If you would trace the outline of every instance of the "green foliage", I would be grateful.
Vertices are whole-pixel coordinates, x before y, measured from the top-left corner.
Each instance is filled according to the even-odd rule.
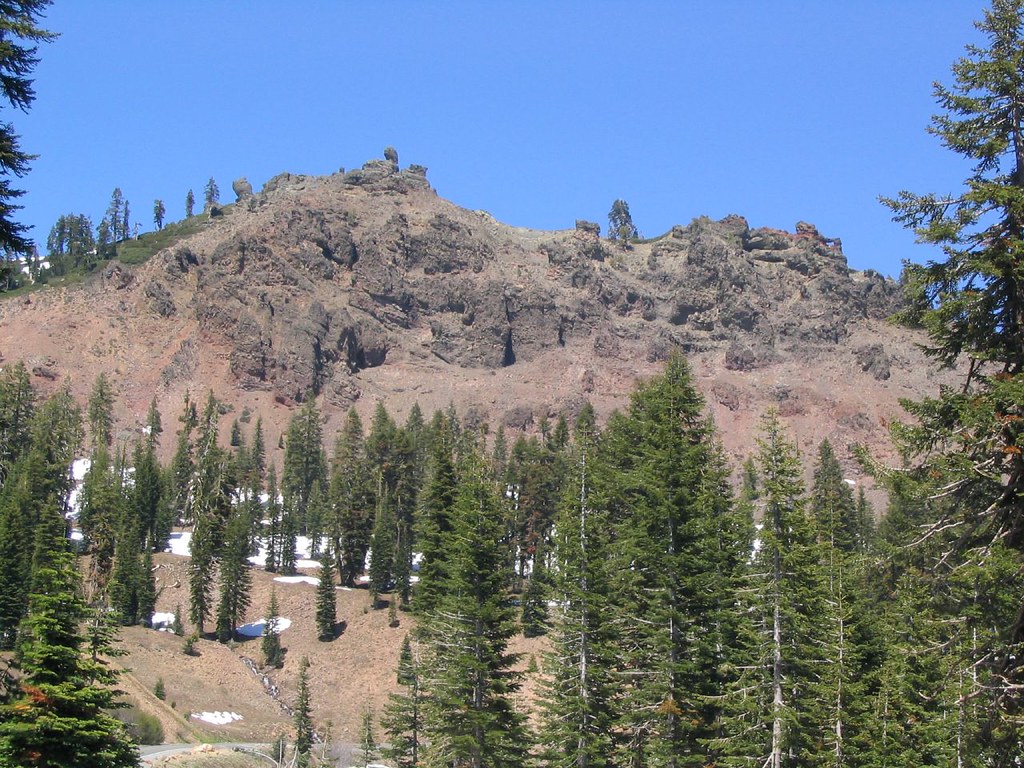
[[[164,219],[166,212],[165,206],[162,200],[158,199],[154,201],[153,215],[154,225],[158,231],[163,229]]]
[[[423,725],[423,696],[420,686],[420,667],[408,636],[403,639],[397,672],[397,681],[404,691],[396,694],[390,694],[381,720],[381,724],[387,736],[387,743],[382,750],[382,755],[387,759],[393,761],[398,768],[414,768],[420,764],[418,760],[421,747],[420,743]]]
[[[630,210],[627,202],[616,198],[608,215],[609,228],[608,233],[609,239],[618,242],[623,248],[627,248],[629,241],[639,238],[639,233],[632,220]]]
[[[308,676],[309,662],[307,658],[303,657],[300,662],[297,689],[297,694],[293,717],[296,732],[295,741],[296,765],[300,767],[310,765],[311,753],[314,737],[314,731],[311,713],[312,711]]]
[[[15,5],[7,5],[0,9],[0,22],[4,30],[4,45],[0,53],[0,92],[7,103],[14,108],[27,111],[35,100],[35,93],[31,75],[39,60],[37,56],[38,44],[56,40],[56,35],[37,25],[49,4],[48,0],[23,0]],[[27,238],[28,227],[13,220],[12,215],[21,207],[15,202],[24,192],[11,187],[11,176],[21,177],[27,172],[33,156],[21,150],[19,138],[8,121],[0,125],[0,251],[4,254],[29,254],[32,250],[32,242]]]
[[[353,588],[357,576],[362,573],[374,523],[372,486],[365,451],[362,424],[354,408],[349,410],[343,427],[336,439],[331,460],[329,497],[332,510],[327,527],[328,534],[332,541],[340,584]]]
[[[207,207],[219,203],[220,193],[219,188],[214,178],[210,177],[204,188],[204,202]]]
[[[942,256],[924,265],[907,265],[904,273],[911,305],[901,319],[922,326],[930,336],[929,353],[945,366],[969,360],[965,386],[941,391],[938,397],[906,404],[917,424],[899,428],[895,434],[904,456],[915,458],[915,472],[927,483],[924,492],[950,499],[928,534],[929,539],[955,526],[959,530],[946,562],[956,567],[951,572],[985,573],[989,549],[1006,547],[1006,557],[1024,559],[1024,318],[1021,295],[1024,240],[1024,86],[1024,4],[1019,0],[994,0],[978,27],[984,43],[967,47],[967,55],[952,65],[952,85],[935,84],[934,93],[940,108],[929,129],[947,147],[974,165],[956,195],[915,194],[905,191],[886,201],[896,220],[914,231],[920,241],[941,247]],[[996,613],[988,626],[967,625],[988,640],[965,645],[981,679],[992,675],[992,686],[980,690],[976,696],[997,714],[979,736],[995,763],[1008,764],[1011,755],[1020,755],[1019,692],[1024,682],[1024,602],[1007,607],[998,590],[981,594],[982,601]]]
[[[528,746],[524,717],[516,708],[512,698],[518,688],[517,676],[510,670],[517,657],[507,651],[508,640],[515,632],[515,617],[505,590],[503,570],[504,556],[500,542],[504,522],[496,492],[479,457],[470,457],[460,480],[451,517],[449,569],[445,593],[429,616],[424,617],[424,640],[428,654],[422,679],[429,701],[423,724],[429,745],[423,758],[430,764],[507,767],[523,765]]]
[[[158,678],[154,686],[154,694],[156,698],[162,701],[166,699],[166,695],[165,686],[163,678]]]
[[[172,247],[182,240],[203,230],[209,223],[209,216],[192,216],[180,222],[171,222],[155,231],[142,234],[138,237],[118,243],[116,252],[117,260],[124,264],[133,265],[145,263],[151,256],[165,249]]]
[[[281,645],[279,635],[276,629],[279,616],[279,610],[275,591],[272,591],[269,605],[264,620],[264,626],[261,644],[261,651],[264,667],[282,668],[284,661],[284,650]]]
[[[185,214],[187,220],[193,217],[195,197],[192,189],[189,189],[186,195],[185,202]]]
[[[332,560],[326,553],[322,560],[319,575],[319,583],[316,594],[316,625],[318,638],[322,641],[333,640],[335,636],[335,627],[337,622],[336,607],[336,593]]]
[[[373,729],[373,713],[372,709],[366,709],[363,714],[360,732],[360,749],[359,754],[361,768],[367,768],[377,756],[378,752],[376,740]]]
[[[134,704],[116,711],[116,718],[124,724],[128,733],[135,742],[141,745],[156,745],[164,743],[164,730],[159,720],[154,716],[142,711]]]
[[[63,536],[63,521],[52,506],[37,528],[33,576],[28,612],[20,630],[16,659],[17,687],[11,702],[0,705],[0,766],[39,765],[39,756],[45,756],[46,765],[73,768],[138,766],[138,753],[121,724],[105,712],[114,704],[115,691],[110,687],[116,676],[95,654],[86,654],[86,639],[80,628],[87,610],[79,595],[78,575]]]

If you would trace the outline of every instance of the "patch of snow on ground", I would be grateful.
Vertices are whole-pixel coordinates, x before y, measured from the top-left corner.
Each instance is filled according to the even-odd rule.
[[[74,480],[79,483],[83,481],[91,465],[91,460],[87,458],[80,458],[74,460],[72,463],[72,475]]]
[[[199,720],[216,725],[224,725],[235,721],[239,721],[243,719],[242,715],[234,712],[219,711],[205,712],[191,713],[190,717]]]
[[[320,578],[301,575],[299,576],[278,576],[273,578],[273,581],[290,584],[303,583],[319,586],[320,582]]]
[[[152,628],[161,631],[173,631],[171,628],[174,621],[174,614],[167,612],[153,612],[151,620],[151,624]]]
[[[175,555],[186,556],[190,556],[190,545],[192,534],[191,530],[190,531],[176,532],[171,533],[167,551]]]
[[[245,637],[260,637],[264,635],[265,619],[260,620],[237,627],[237,633]],[[275,620],[273,630],[276,634],[280,634],[291,626],[292,622],[290,618],[279,617]]]

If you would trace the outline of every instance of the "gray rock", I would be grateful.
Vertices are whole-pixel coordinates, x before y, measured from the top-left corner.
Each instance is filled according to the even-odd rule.
[[[232,188],[236,196],[236,201],[243,201],[253,196],[253,190],[251,185],[244,176],[232,182]]]

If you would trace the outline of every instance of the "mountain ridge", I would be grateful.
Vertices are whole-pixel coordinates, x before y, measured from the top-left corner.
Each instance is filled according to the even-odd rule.
[[[749,452],[757,416],[768,407],[777,407],[806,451],[827,435],[840,447],[861,442],[886,453],[885,424],[900,415],[900,397],[920,397],[943,380],[917,348],[921,335],[886,322],[902,301],[898,283],[877,273],[849,269],[839,241],[800,221],[793,232],[751,226],[739,215],[716,221],[704,217],[628,246],[601,238],[599,225],[579,220],[571,230],[539,231],[502,224],[483,211],[463,209],[437,196],[420,165],[399,169],[397,154],[322,178],[281,173],[253,195],[247,183],[236,183],[236,203],[209,208],[205,226],[136,267],[113,262],[86,283],[0,302],[0,354],[5,362],[22,359],[45,387],[67,382],[82,400],[96,375],[105,369],[119,394],[116,414],[124,437],[138,430],[154,394],[166,419],[179,411],[185,393],[210,390],[241,413],[260,414],[268,425],[282,432],[293,406],[312,394],[321,400],[328,436],[353,404],[366,416],[379,399],[400,414],[417,401],[426,412],[453,404],[468,420],[530,431],[540,415],[573,414],[589,399],[602,417],[624,404],[637,379],[653,375],[674,348],[684,351],[721,429],[726,448],[738,459]]]

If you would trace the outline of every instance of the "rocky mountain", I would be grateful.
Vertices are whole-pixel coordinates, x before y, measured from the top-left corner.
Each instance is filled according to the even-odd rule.
[[[793,232],[751,227],[740,215],[714,221],[703,217],[627,248],[601,238],[598,225],[579,220],[572,229],[549,232],[507,226],[483,211],[465,210],[437,196],[420,165],[400,169],[395,152],[326,178],[279,174],[254,195],[244,179],[234,184],[237,202],[206,211],[200,229],[134,268],[115,262],[92,281],[0,301],[0,355],[7,362],[22,358],[47,387],[67,381],[83,400],[98,372],[105,369],[119,391],[118,418],[126,433],[138,428],[154,393],[170,425],[187,390],[201,395],[208,387],[242,414],[261,413],[272,437],[285,426],[293,405],[312,395],[321,399],[329,434],[351,404],[367,414],[380,398],[399,417],[417,400],[426,413],[453,403],[469,420],[529,430],[541,414],[573,413],[589,399],[603,416],[624,403],[637,378],[650,375],[674,349],[684,350],[712,407],[727,447],[737,458],[750,452],[758,415],[769,406],[777,407],[806,451],[827,435],[838,447],[865,442],[885,452],[885,423],[900,413],[898,398],[933,391],[941,378],[915,347],[920,338],[885,321],[902,300],[899,285],[875,272],[850,270],[839,242],[801,221]]]

